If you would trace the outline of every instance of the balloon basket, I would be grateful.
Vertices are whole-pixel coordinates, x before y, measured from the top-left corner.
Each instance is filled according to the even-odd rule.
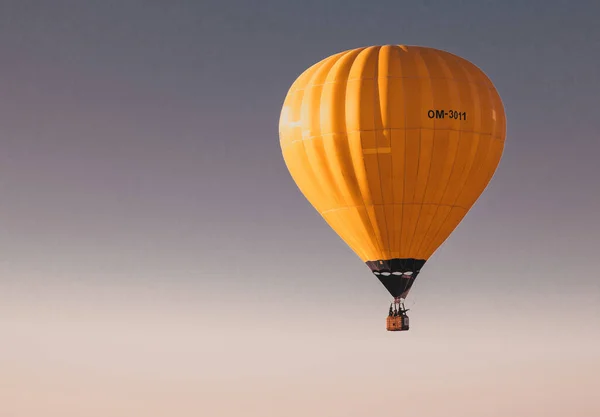
[[[404,308],[404,304],[403,301],[396,299],[390,306],[388,317],[386,319],[386,331],[409,331],[409,318],[406,313],[408,310]]]

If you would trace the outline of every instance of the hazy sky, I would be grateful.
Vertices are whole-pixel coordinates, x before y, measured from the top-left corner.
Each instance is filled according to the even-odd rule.
[[[282,1],[83,1],[0,0],[0,417],[318,416],[497,417],[597,417],[600,413],[600,260],[600,139],[598,135],[600,84],[600,4],[596,1]],[[497,87],[507,111],[508,133],[504,157],[488,189],[455,232],[425,266],[410,295],[411,331],[395,334],[384,331],[390,295],[299,193],[285,167],[278,142],[279,112],[288,87],[304,69],[331,54],[356,47],[389,43],[430,46],[460,55],[483,69]]]

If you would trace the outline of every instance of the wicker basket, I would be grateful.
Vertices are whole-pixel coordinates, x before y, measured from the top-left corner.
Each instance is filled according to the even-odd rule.
[[[404,316],[388,316],[386,320],[386,329],[389,331],[397,331],[408,330],[408,317]]]

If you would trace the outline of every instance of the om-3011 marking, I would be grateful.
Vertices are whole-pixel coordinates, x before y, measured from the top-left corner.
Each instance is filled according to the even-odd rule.
[[[433,110],[428,110],[427,114],[428,118],[433,119],[442,119],[446,118],[458,120],[467,120],[467,112],[461,112],[454,110],[435,110],[431,109]]]

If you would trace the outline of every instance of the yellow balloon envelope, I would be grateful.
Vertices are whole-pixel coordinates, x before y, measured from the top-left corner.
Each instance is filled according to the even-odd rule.
[[[487,186],[497,168],[503,151],[506,133],[505,111],[494,85],[481,70],[467,60],[443,51],[425,47],[387,45],[358,48],[333,55],[317,63],[300,75],[290,88],[281,111],[279,128],[282,153],[290,173],[300,190],[325,220],[366,264],[396,299],[405,298],[423,265],[454,230]]]

